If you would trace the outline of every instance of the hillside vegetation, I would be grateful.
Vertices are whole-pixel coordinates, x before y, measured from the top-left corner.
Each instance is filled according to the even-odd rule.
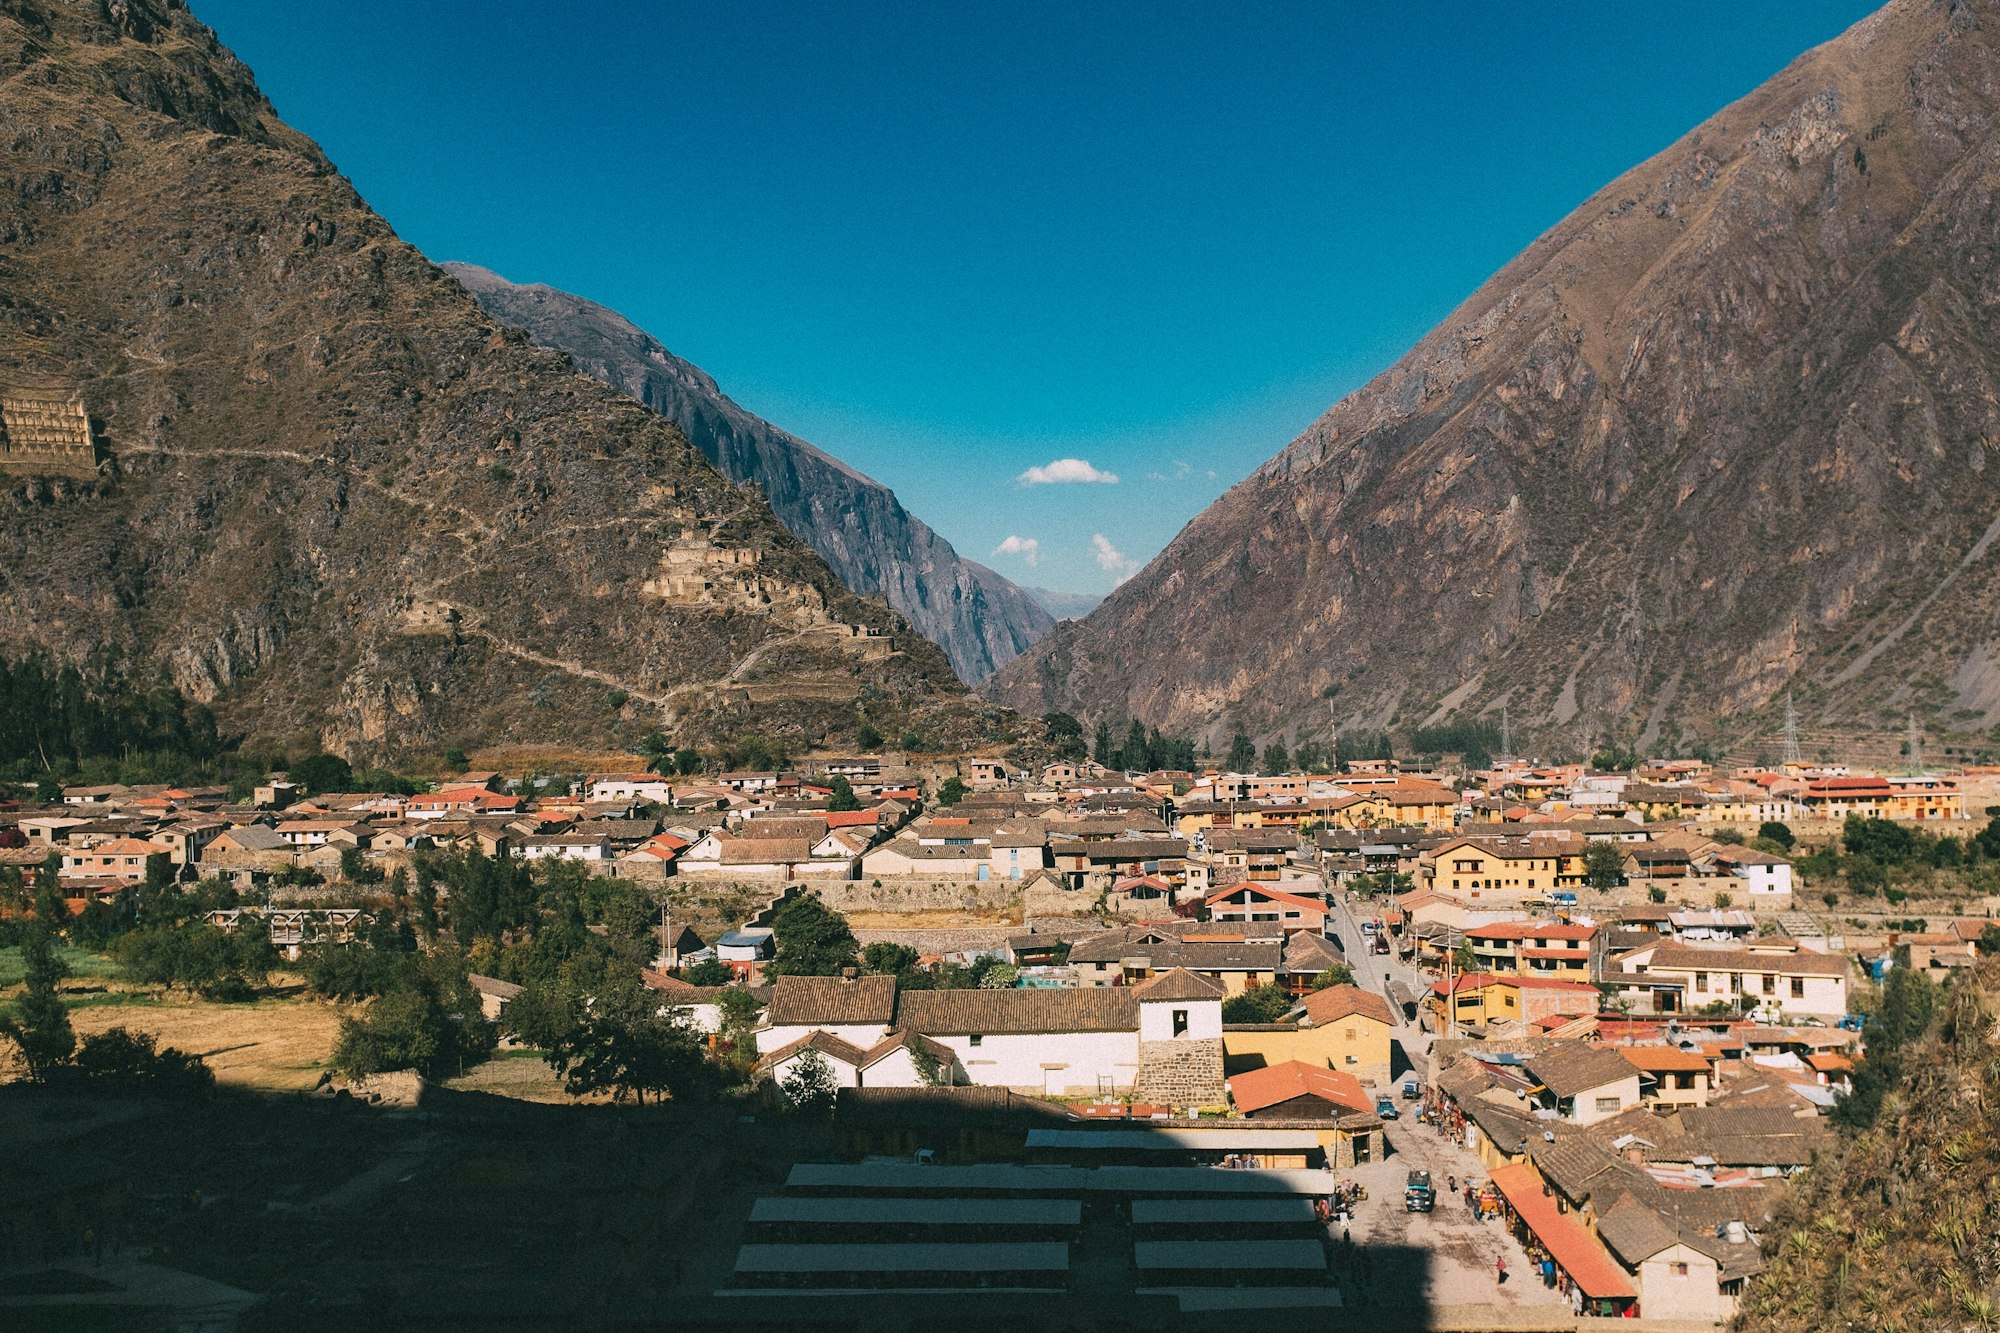
[[[1771,1267],[1746,1296],[1736,1327],[1761,1331],[1990,1329],[2000,1325],[2000,1047],[1994,1022],[2000,1011],[2000,960],[1988,958],[1943,989],[1920,974],[1893,973],[1869,1033],[1854,1092],[1839,1108],[1844,1131],[1836,1154],[1815,1164],[1765,1237]]]

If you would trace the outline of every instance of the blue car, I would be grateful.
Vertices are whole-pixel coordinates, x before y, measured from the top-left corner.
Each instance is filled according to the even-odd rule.
[[[1399,1112],[1393,1100],[1386,1097],[1378,1099],[1376,1109],[1378,1116],[1384,1120],[1394,1120],[1399,1118]]]

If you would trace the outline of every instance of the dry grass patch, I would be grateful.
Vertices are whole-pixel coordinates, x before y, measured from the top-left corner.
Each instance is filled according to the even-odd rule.
[[[1022,924],[1022,911],[1017,907],[993,911],[933,910],[893,911],[860,910],[843,913],[850,927],[856,929],[941,929],[1016,926]]]
[[[529,772],[553,773],[630,772],[643,770],[646,766],[646,758],[621,750],[591,750],[552,745],[508,745],[479,748],[468,755],[468,771],[493,771],[511,775]]]
[[[152,1035],[159,1044],[202,1056],[221,1084],[284,1091],[310,1089],[319,1081],[339,1036],[339,1009],[305,1000],[269,999],[250,1004],[215,1004],[193,1001],[140,1005],[86,1006],[72,1010],[70,1022],[80,1037],[119,1027]]]

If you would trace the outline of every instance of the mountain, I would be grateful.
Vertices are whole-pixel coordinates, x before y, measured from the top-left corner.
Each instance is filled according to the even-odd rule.
[[[796,741],[911,726],[941,740],[981,724],[941,653],[879,602],[856,597],[776,520],[762,497],[720,475],[675,427],[498,323],[367,207],[315,144],[282,123],[242,64],[174,0],[0,0],[0,453],[0,612],[9,656],[31,652],[158,672],[252,742],[317,745],[375,761],[498,740],[600,744],[663,730],[679,741],[713,740],[751,731]]]
[[[1103,601],[1103,595],[1094,593],[1066,592],[1036,587],[1024,587],[1024,591],[1056,620],[1066,620],[1080,618],[1086,615]]]
[[[1987,740],[2000,714],[2000,266],[2000,10],[1992,0],[1895,0],[1596,194],[1499,272],[1431,334],[1196,518],[1167,549],[1082,622],[1061,626],[990,685],[999,700],[1223,735],[1240,722],[1262,737],[1490,718],[1572,754],[1596,739],[1665,747],[1773,736],[1789,690],[1809,724],[1899,731],[1912,714],[1936,732]]]
[[[1054,620],[1033,597],[994,571],[958,555],[949,543],[901,506],[893,492],[809,444],[748,412],[725,396],[712,378],[603,305],[547,286],[515,284],[475,265],[448,262],[445,266],[493,317],[525,331],[536,343],[568,353],[579,369],[669,418],[729,478],[761,489],[781,522],[825,559],[851,590],[883,596],[917,631],[943,647],[955,670],[967,683],[979,683],[1053,627]]]

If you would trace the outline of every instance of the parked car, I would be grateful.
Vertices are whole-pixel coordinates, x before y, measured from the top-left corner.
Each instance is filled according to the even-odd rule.
[[[1403,1081],[1401,1085],[1401,1097],[1406,1100],[1419,1100],[1422,1094],[1420,1082],[1412,1077]]]
[[[1394,1101],[1386,1097],[1378,1098],[1375,1111],[1382,1120],[1394,1120],[1399,1118],[1399,1112]]]
[[[1863,1030],[1867,1020],[1867,1016],[1862,1014],[1847,1014],[1840,1019],[1838,1025],[1843,1030],[1859,1032]]]
[[[1435,1204],[1435,1192],[1430,1173],[1426,1170],[1417,1169],[1409,1171],[1406,1178],[1405,1207],[1408,1212],[1431,1212]]]
[[[1391,946],[1385,938],[1377,934],[1374,938],[1370,953],[1377,955],[1387,955],[1391,953]]]

